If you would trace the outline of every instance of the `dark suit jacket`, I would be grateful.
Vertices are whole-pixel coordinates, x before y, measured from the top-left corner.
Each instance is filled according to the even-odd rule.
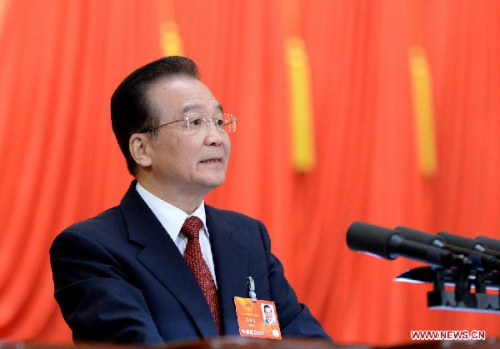
[[[118,207],[114,207],[93,218],[76,224],[68,228],[56,237],[51,248],[50,255],[55,287],[55,295],[66,321],[72,329],[75,341],[102,341],[153,344],[163,343],[172,340],[188,340],[214,337],[219,335],[204,296],[194,276],[177,248],[156,217],[136,191],[134,181]],[[284,277],[282,263],[270,252],[270,241],[267,231],[261,222],[238,213],[220,210],[206,206],[206,216],[213,254],[224,335],[239,334],[233,296],[248,297],[247,277],[251,275],[255,279],[257,298],[275,302],[283,337],[296,336],[330,339],[313,317],[306,306],[298,303],[296,295]]]

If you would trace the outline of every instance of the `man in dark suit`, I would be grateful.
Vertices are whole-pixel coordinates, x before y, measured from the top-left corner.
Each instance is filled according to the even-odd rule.
[[[166,57],[148,64],[136,70],[123,81],[111,97],[111,113],[113,130],[126,160],[129,171],[135,178],[120,204],[95,217],[68,227],[54,241],[50,252],[55,288],[55,295],[66,321],[72,329],[75,341],[103,341],[125,343],[158,344],[173,340],[203,339],[223,335],[236,335],[240,334],[233,297],[249,297],[248,281],[252,280],[257,298],[274,302],[283,337],[294,336],[330,339],[305,305],[299,303],[295,294],[285,278],[282,265],[271,252],[268,233],[261,222],[238,213],[216,209],[204,204],[204,195],[224,183],[231,147],[228,133],[235,132],[236,119],[225,112],[207,87],[200,81],[196,64],[185,57]]]

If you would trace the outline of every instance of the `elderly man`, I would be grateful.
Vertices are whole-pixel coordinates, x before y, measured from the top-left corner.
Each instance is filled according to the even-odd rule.
[[[231,149],[229,134],[236,130],[236,118],[225,112],[211,92],[199,79],[198,69],[194,62],[185,57],[166,57],[150,63],[134,71],[121,83],[112,96],[111,111],[113,130],[131,173],[135,178],[119,205],[97,216],[67,228],[55,240],[50,250],[56,297],[66,321],[72,329],[74,341],[102,341],[122,343],[159,344],[174,340],[204,339],[222,335],[240,335],[234,297],[248,297],[250,279],[257,299],[274,302],[282,336],[294,336],[330,339],[305,305],[299,303],[295,294],[285,278],[282,265],[271,252],[268,233],[261,222],[238,213],[216,209],[204,204],[204,195],[224,183]]]

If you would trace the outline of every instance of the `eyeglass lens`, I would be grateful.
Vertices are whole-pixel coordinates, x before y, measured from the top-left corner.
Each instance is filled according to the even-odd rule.
[[[220,132],[232,133],[236,131],[236,120],[233,115],[224,113],[212,116],[204,113],[189,113],[186,117],[186,121],[187,129],[192,132],[195,133],[199,132],[202,128],[211,126],[213,124],[217,127]]]

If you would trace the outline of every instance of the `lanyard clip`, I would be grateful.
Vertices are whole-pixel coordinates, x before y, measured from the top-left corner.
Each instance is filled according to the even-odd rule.
[[[254,303],[258,301],[257,300],[255,289],[255,284],[254,279],[250,276],[247,277],[247,282],[249,289],[249,296]]]

